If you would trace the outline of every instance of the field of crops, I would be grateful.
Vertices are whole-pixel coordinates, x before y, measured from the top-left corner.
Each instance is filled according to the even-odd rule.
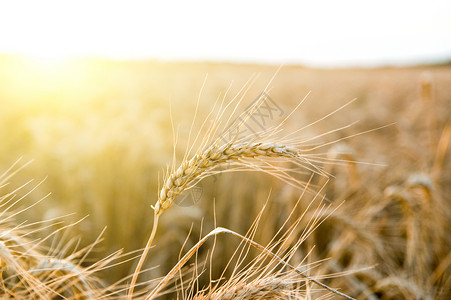
[[[451,299],[451,170],[451,65],[398,68],[348,69],[313,69],[295,66],[247,65],[216,63],[170,63],[131,61],[86,60],[46,63],[9,56],[0,56],[0,174],[6,172],[0,178],[0,298],[47,299],[124,299],[140,256],[152,230],[155,213],[151,206],[163,207],[155,237],[139,276],[134,298],[145,298],[153,290],[162,297],[185,299],[304,299],[343,298],[335,290],[357,299]],[[219,226],[234,232],[212,236],[199,248],[196,243]],[[182,163],[196,166],[181,175],[195,174],[197,179],[178,179],[177,170]],[[174,275],[166,281],[161,279],[178,263]],[[197,250],[185,261],[180,258],[191,249]]]

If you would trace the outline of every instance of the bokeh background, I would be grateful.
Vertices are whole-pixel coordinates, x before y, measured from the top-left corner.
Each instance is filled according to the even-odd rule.
[[[354,137],[340,144],[350,156],[340,158],[364,163],[339,166],[323,165],[334,176],[323,190],[332,204],[347,200],[334,217],[329,218],[312,238],[317,250],[310,259],[332,258],[318,272],[326,274],[377,265],[374,270],[335,280],[333,284],[357,297],[368,295],[355,282],[362,282],[377,298],[408,297],[416,293],[429,297],[449,297],[451,253],[450,216],[451,173],[448,144],[450,136],[451,90],[451,4],[446,1],[380,1],[371,5],[360,1],[317,1],[313,3],[282,1],[277,4],[259,1],[214,3],[209,1],[169,2],[162,4],[133,1],[102,2],[17,1],[0,5],[0,170],[5,170],[21,157],[21,163],[32,161],[2,188],[4,193],[35,179],[16,193],[25,195],[36,182],[45,181],[20,203],[26,208],[51,192],[46,200],[18,216],[18,222],[43,220],[74,213],[66,218],[68,223],[90,216],[71,229],[71,236],[79,238],[81,247],[93,243],[105,226],[104,241],[89,257],[92,262],[119,249],[132,251],[143,247],[151,230],[153,213],[150,207],[157,200],[158,180],[171,162],[174,150],[173,128],[178,130],[179,142],[174,149],[180,160],[185,150],[189,126],[193,120],[199,98],[196,129],[212,109],[217,97],[229,101],[253,78],[243,103],[250,103],[270,84],[270,95],[286,112],[290,112],[309,93],[307,100],[286,126],[296,129],[315,121],[353,99],[358,100],[302,134],[312,136],[358,121],[356,125],[324,138],[326,142],[392,124],[388,127]],[[156,267],[143,276],[148,279],[164,275],[178,260],[178,255],[191,227],[193,231],[185,248],[192,246],[202,234],[219,225],[244,234],[268,198],[271,213],[264,215],[264,226],[254,238],[262,243],[268,242],[289,213],[301,192],[267,175],[233,172],[202,183],[202,197],[197,205],[176,207],[162,217],[159,232],[146,267]],[[129,261],[102,275],[105,281],[114,282],[131,274],[135,261]],[[224,239],[224,246],[217,246],[217,257],[227,257],[235,248],[233,239]],[[317,175],[312,182],[314,191],[325,183]],[[219,274],[227,262],[218,259],[214,270]],[[323,149],[326,156],[336,155],[332,145]],[[301,210],[306,208],[313,195],[306,195]],[[298,256],[300,260],[308,251],[307,245]]]

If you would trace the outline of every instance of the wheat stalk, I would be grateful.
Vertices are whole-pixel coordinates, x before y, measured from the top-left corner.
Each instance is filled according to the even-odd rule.
[[[296,274],[318,285],[335,294],[351,300],[355,300],[355,299],[328,286],[314,278],[309,276],[294,266],[293,266],[280,257],[263,246],[252,240],[229,229],[218,227],[205,236],[182,257],[179,261],[172,269],[158,284],[150,294],[146,296],[146,300],[154,299],[160,291],[180,269],[196,252],[210,237],[220,234],[229,234],[234,236],[258,250],[264,255],[272,259],[276,262],[282,265]]]
[[[277,158],[287,159],[306,170],[323,175],[328,175],[316,164],[325,160],[320,156],[310,154],[317,149],[347,139],[343,138],[325,144],[313,146],[307,143],[352,125],[332,130],[308,139],[302,139],[294,136],[301,131],[325,119],[350,104],[353,100],[316,121],[290,133],[281,138],[276,137],[281,133],[281,127],[284,123],[304,101],[306,96],[291,113],[278,125],[258,133],[259,142],[249,141],[250,137],[240,138],[239,134],[252,114],[262,105],[262,101],[258,101],[252,105],[251,110],[243,113],[242,118],[238,118],[239,122],[232,123],[232,126],[216,139],[211,140],[219,128],[224,111],[217,115],[215,120],[201,146],[199,151],[189,160],[186,155],[192,148],[188,150],[180,166],[167,174],[154,207],[154,221],[151,234],[141,256],[131,280],[127,299],[132,300],[133,292],[139,274],[152,243],[155,237],[158,224],[158,219],[161,214],[172,206],[176,198],[206,177],[219,173],[215,169],[229,162],[235,163],[241,169],[262,171],[272,175],[288,183],[298,187],[303,185],[290,174],[293,170],[288,170],[260,161],[260,166],[258,159]],[[236,128],[239,129],[229,142],[220,145],[221,141]],[[300,150],[300,145],[308,147]],[[250,163],[248,159],[254,159]]]

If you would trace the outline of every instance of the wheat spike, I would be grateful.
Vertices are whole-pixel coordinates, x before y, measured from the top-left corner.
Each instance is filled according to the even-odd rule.
[[[160,215],[166,210],[170,208],[176,198],[184,191],[190,188],[201,179],[209,175],[209,172],[215,168],[225,163],[243,158],[268,157],[282,157],[298,159],[302,159],[298,149],[284,145],[269,143],[245,143],[233,144],[229,143],[221,146],[214,145],[210,147],[201,154],[197,154],[188,161],[184,161],[178,169],[167,178],[160,192],[158,200],[155,206],[155,214]]]
[[[83,295],[82,299],[95,299],[93,289],[89,282],[90,279],[87,275],[88,271],[83,269],[71,262],[63,259],[51,258],[43,258],[36,266],[29,270],[29,272],[38,278],[42,278],[42,281],[52,288],[52,290],[59,291],[59,293],[68,292],[79,297]]]

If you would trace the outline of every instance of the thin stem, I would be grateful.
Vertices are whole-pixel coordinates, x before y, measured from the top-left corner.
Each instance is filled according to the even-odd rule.
[[[155,237],[158,224],[158,221],[159,215],[155,214],[154,217],[154,221],[152,231],[148,241],[144,249],[137,266],[134,272],[130,286],[127,297],[127,300],[131,300],[133,296],[134,287],[135,287],[140,271],[143,265],[151,246],[153,241]]]

